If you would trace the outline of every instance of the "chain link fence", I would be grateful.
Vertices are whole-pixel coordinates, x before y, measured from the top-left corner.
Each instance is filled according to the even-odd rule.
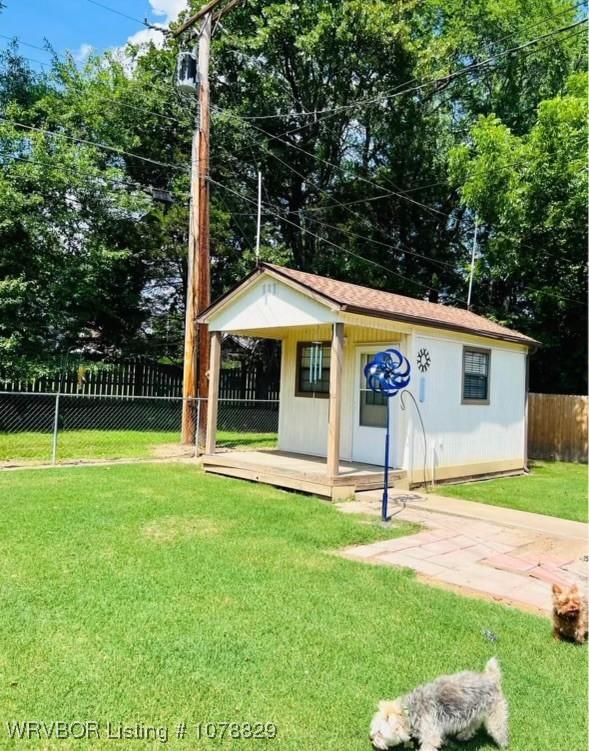
[[[77,463],[121,460],[140,460],[195,457],[204,446],[207,400],[166,397],[112,396],[21,392],[0,392],[0,467],[39,464]],[[220,449],[270,448],[276,445],[278,425],[278,400],[259,400],[219,399],[217,443]],[[182,440],[182,417],[184,411],[195,432],[188,442]]]
[[[275,447],[277,442],[278,424],[278,400],[219,399],[218,404],[217,435],[217,447],[221,449],[225,448],[254,449]],[[201,399],[202,407],[206,402]]]

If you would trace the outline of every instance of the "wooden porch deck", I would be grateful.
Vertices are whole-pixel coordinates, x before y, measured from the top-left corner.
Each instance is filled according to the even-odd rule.
[[[212,454],[206,454],[201,457],[203,468],[206,472],[240,478],[309,493],[336,500],[352,497],[359,491],[379,489],[383,487],[383,468],[374,465],[341,461],[339,465],[339,471],[337,477],[329,478],[327,470],[327,462],[324,458],[269,449],[254,451],[229,451]],[[389,487],[407,489],[407,472],[402,470],[390,470]]]

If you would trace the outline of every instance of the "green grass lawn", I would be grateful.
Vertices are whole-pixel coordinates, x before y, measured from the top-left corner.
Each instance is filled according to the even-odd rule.
[[[146,458],[157,456],[175,455],[180,449],[180,436],[178,431],[86,430],[67,430],[59,432],[57,457],[58,461]],[[0,433],[0,462],[46,463],[50,461],[52,449],[52,437],[51,433],[29,432],[20,433]],[[243,433],[227,431],[218,431],[218,445],[254,448],[268,448],[276,445],[276,433]]]
[[[573,520],[588,522],[588,499],[587,488],[588,472],[587,465],[559,462],[543,462],[537,461],[532,464],[531,475],[435,487],[435,494],[448,496]]]
[[[175,725],[183,720],[189,724],[187,739],[167,744],[175,749],[222,748],[228,749],[279,748],[285,751],[368,751],[368,725],[377,700],[396,695],[443,672],[482,667],[491,655],[498,654],[504,671],[504,688],[511,704],[512,751],[580,751],[586,748],[587,650],[552,641],[548,620],[426,586],[406,570],[372,566],[331,555],[338,547],[408,532],[405,527],[386,531],[374,521],[342,514],[327,503],[256,484],[206,475],[190,465],[143,464],[11,472],[0,474],[0,576],[3,597],[0,612],[0,748],[16,748],[24,744],[6,738],[5,722],[20,719],[117,722]],[[206,721],[273,722],[279,728],[277,741],[195,741],[192,724]],[[92,742],[46,741],[24,745],[30,749],[153,749],[155,744],[137,740],[123,745],[104,739]],[[495,747],[482,735],[463,749],[489,750]],[[491,629],[499,638],[493,645],[482,636],[481,629]]]

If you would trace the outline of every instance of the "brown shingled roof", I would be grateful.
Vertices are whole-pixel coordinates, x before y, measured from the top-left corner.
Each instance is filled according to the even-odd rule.
[[[340,281],[268,263],[264,263],[260,266],[293,281],[315,293],[327,298],[345,311],[366,315],[409,322],[521,343],[530,346],[539,346],[539,341],[466,310],[416,299],[397,294]]]

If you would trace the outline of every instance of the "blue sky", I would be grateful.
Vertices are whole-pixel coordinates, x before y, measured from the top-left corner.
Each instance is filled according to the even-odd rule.
[[[0,14],[0,47],[4,47],[9,43],[5,36],[17,36],[21,41],[42,47],[45,36],[60,54],[68,49],[82,59],[91,47],[100,52],[108,48],[122,46],[131,36],[140,41],[151,34],[139,22],[130,20],[84,0],[3,0],[6,7]],[[166,25],[187,4],[187,0],[96,0],[102,4],[142,21],[145,17],[152,22]],[[50,59],[41,51],[23,46],[21,50],[23,55],[40,60]]]

